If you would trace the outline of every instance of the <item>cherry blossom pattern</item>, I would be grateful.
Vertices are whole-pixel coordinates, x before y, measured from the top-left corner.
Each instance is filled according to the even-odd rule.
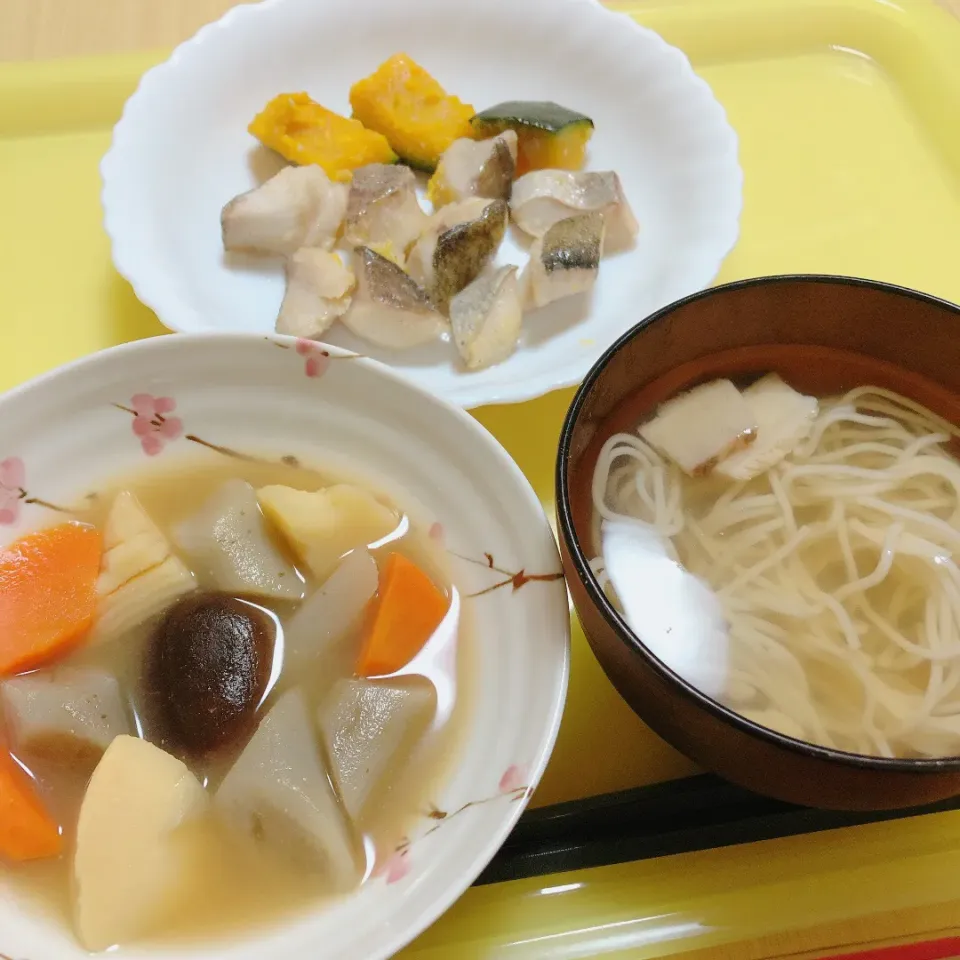
[[[326,373],[332,361],[360,359],[361,354],[332,354],[318,342],[303,338],[296,338],[294,348],[295,352],[305,360],[304,371],[308,378],[320,378]],[[278,348],[286,350],[290,348],[289,344],[267,337],[268,341]]]
[[[442,544],[444,540],[445,532],[442,524],[438,522],[434,522],[429,528],[428,535],[431,540],[438,544]]]
[[[446,824],[470,809],[507,798],[511,803],[527,799],[533,791],[528,784],[528,771],[525,765],[510,764],[501,775],[496,792],[484,798],[467,802],[451,812],[444,811],[431,804],[425,816],[434,823],[417,839],[422,839],[440,829]],[[384,860],[377,863],[372,875],[376,877],[384,877],[387,884],[398,882],[408,874],[412,865],[411,849],[417,841],[404,837]]]
[[[501,578],[487,587],[466,595],[468,597],[480,597],[506,587],[510,587],[513,594],[531,582],[551,582],[563,580],[563,572],[528,574],[525,569],[513,572],[497,564],[492,553],[483,553],[483,560],[455,553],[454,555],[465,561],[474,565],[483,567],[499,574]]]
[[[146,393],[138,393],[131,398],[131,405],[134,418],[132,424],[133,434],[138,437],[144,453],[149,456],[156,456],[162,451],[166,443],[180,437],[183,433],[183,424],[181,418],[169,416],[176,408],[176,401],[170,397],[155,397]]]
[[[409,842],[405,841],[392,852],[382,863],[377,865],[373,872],[374,877],[384,877],[386,884],[393,884],[403,879],[409,872],[412,865]]]
[[[528,772],[524,766],[512,764],[504,772],[498,784],[499,790],[502,795],[508,795],[512,796],[518,793],[524,794],[527,790]]]
[[[71,509],[31,495],[26,490],[26,468],[23,459],[15,456],[0,460],[0,526],[10,526],[18,522],[23,505],[34,505],[62,513],[72,513]]]
[[[26,472],[23,460],[18,457],[10,457],[0,461],[0,525],[13,525],[18,521],[21,509],[21,502],[25,496]]]
[[[331,358],[330,352],[322,348],[317,343],[299,337],[296,342],[296,352],[305,359],[305,375],[310,378],[319,378],[327,371]]]

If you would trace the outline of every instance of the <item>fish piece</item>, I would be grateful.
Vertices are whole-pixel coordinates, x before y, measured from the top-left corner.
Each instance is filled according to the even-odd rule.
[[[567,218],[552,225],[531,247],[530,260],[520,284],[525,284],[528,298],[538,308],[562,298],[589,291],[596,282],[604,246],[605,225],[602,214],[596,212]]]
[[[410,252],[407,267],[410,274],[425,289],[432,285],[434,275],[433,266],[433,257],[439,237],[456,226],[478,219],[484,212],[491,201],[485,198],[472,197],[462,201],[446,205],[437,211],[429,218],[425,229]]]
[[[603,252],[610,253],[627,247],[632,244],[639,230],[639,225],[624,194],[619,176],[614,172],[575,172],[563,170],[539,170],[526,174],[515,182],[510,206],[513,219],[522,230],[534,237],[542,237],[550,227],[559,221],[580,213],[598,212],[603,214],[606,228]]]
[[[194,575],[174,553],[171,545],[131,491],[121,491],[113,502],[105,525],[100,573],[97,584],[97,616],[88,642],[93,645],[117,638],[162,612],[176,600],[197,588]]]
[[[757,420],[750,406],[730,380],[720,379],[703,384],[660,405],[654,418],[639,428],[642,437],[691,476],[700,476],[710,472],[720,460],[754,442],[757,434]]]
[[[438,339],[447,327],[446,321],[427,292],[397,264],[367,247],[357,247],[354,252],[357,286],[351,307],[340,319],[356,335],[379,346],[395,350],[407,349]]]
[[[173,532],[177,546],[193,567],[215,589],[233,594],[284,600],[301,600],[304,594],[304,585],[293,566],[286,561],[272,541],[252,485],[240,479],[232,479],[220,486],[199,511],[178,525]]]
[[[321,249],[304,247],[286,260],[286,290],[276,324],[277,333],[309,339],[319,339],[335,320],[348,310],[351,302],[350,294],[355,284],[354,274],[342,261],[338,254]]]
[[[435,214],[411,252],[408,264],[411,276],[426,289],[440,311],[446,311],[450,299],[476,278],[495,255],[504,237],[508,219],[508,204],[503,200],[488,200],[484,198],[472,198],[443,208]]]
[[[179,906],[192,863],[189,846],[173,842],[177,828],[200,817],[208,807],[208,794],[185,764],[147,741],[122,734],[112,742],[94,772],[83,799],[79,815],[73,870],[78,936],[86,950],[99,951],[157,931]]]
[[[286,167],[260,186],[237,196],[223,207],[221,214],[222,235],[224,248],[229,251],[249,251],[268,254],[288,255],[305,246],[331,249],[346,212],[349,190],[346,184],[332,182],[318,165]]]
[[[407,250],[426,228],[428,216],[420,206],[416,193],[416,178],[412,170],[405,166],[382,164],[371,164],[356,171],[351,185],[344,228],[344,239],[352,246],[365,246],[378,249],[388,245],[400,256],[405,256]]]
[[[477,369],[501,362],[514,351],[521,329],[523,312],[516,266],[509,265],[482,274],[453,298],[450,304],[450,319],[455,344],[467,368]]]
[[[803,395],[789,386],[776,374],[769,374],[747,387],[742,393],[756,423],[756,436],[754,441],[743,449],[729,454],[716,465],[716,472],[736,480],[748,480],[765,472],[778,463],[809,435],[819,410],[819,403],[815,397]]]
[[[515,131],[507,130],[490,140],[476,141],[469,138],[458,139],[447,149],[427,186],[427,196],[436,209],[472,197],[510,200],[516,167],[518,137]]]
[[[12,737],[17,746],[36,756],[86,768],[87,775],[115,737],[129,732],[129,723],[116,678],[102,669],[65,667],[52,672],[39,672],[10,679],[3,684],[0,692]]]
[[[411,677],[400,680],[376,681],[349,678],[338,681],[318,714],[327,754],[331,760],[337,789],[350,816],[356,820],[373,792],[380,786],[391,766],[404,767],[428,728],[436,709],[436,693],[432,684],[423,677]]]
[[[336,797],[317,747],[313,727],[302,692],[295,688],[281,696],[270,710],[218,789],[214,799],[215,809],[249,841],[266,845],[293,861],[325,873],[337,890],[345,892],[357,886],[361,878],[358,845],[342,808]]]

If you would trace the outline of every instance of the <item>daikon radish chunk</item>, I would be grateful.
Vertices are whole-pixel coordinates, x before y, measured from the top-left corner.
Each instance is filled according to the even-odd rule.
[[[319,719],[338,790],[351,817],[358,818],[371,794],[382,784],[388,769],[394,765],[404,765],[429,727],[436,708],[436,693],[431,683],[421,676],[397,681],[371,681],[359,679],[345,679],[338,681],[320,711]]]
[[[300,600],[304,593],[303,582],[295,570],[284,558],[271,540],[253,487],[242,479],[228,480],[202,507],[200,511],[178,526],[174,533],[175,543],[200,577],[208,580],[210,586],[223,592],[283,600]]]
[[[99,951],[155,932],[176,907],[185,885],[189,862],[186,848],[176,843],[176,829],[204,813],[209,799],[200,783],[182,762],[146,741],[122,735],[114,740],[95,770],[83,800],[79,817],[74,867],[77,933],[87,950]]]
[[[116,736],[129,733],[129,722],[117,681],[112,675],[100,669],[63,667],[53,672],[40,672],[9,679],[0,688],[9,730],[16,748],[35,756],[85,768],[87,774]]]
[[[375,561],[366,549],[360,548],[352,551],[343,558],[334,572],[299,608],[287,622],[284,631],[284,668],[289,671],[296,671],[323,657],[332,657],[346,669],[350,669],[358,653],[357,649],[341,651],[337,650],[337,643],[347,636],[351,628],[360,624],[370,601],[376,594],[378,586],[378,571]]]
[[[769,374],[745,389],[742,394],[750,409],[757,426],[756,438],[752,444],[727,456],[716,465],[716,472],[736,480],[748,480],[765,472],[778,463],[809,435],[818,413],[819,403],[815,397],[803,395],[789,386],[776,374]]]
[[[295,553],[317,579],[322,580],[330,575],[343,555],[356,548],[367,546],[385,537],[396,529],[399,523],[399,516],[363,488],[347,484],[339,484],[312,492],[277,485],[262,487],[257,493],[262,510],[277,526]]]
[[[104,532],[104,551],[97,587],[98,603],[96,616],[90,642],[97,643],[117,638],[162,612],[178,598],[195,589],[196,582],[192,573],[173,552],[170,543],[131,492],[123,490],[113,501]]]
[[[260,843],[304,866],[322,871],[338,891],[347,891],[357,886],[362,876],[358,845],[322,762],[304,697],[298,689],[285,693],[271,709],[223,781],[215,796],[215,805],[223,817],[250,841]]]
[[[756,417],[745,399],[729,380],[716,380],[697,387],[662,404],[652,420],[640,427],[640,435],[692,477],[709,473],[721,459],[751,444],[756,437],[757,429]]]

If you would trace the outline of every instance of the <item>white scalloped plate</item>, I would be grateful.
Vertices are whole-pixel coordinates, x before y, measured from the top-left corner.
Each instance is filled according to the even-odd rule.
[[[262,457],[296,456],[305,463],[348,465],[397,497],[448,548],[451,575],[475,630],[470,660],[476,685],[461,748],[431,802],[450,817],[425,816],[411,829],[409,846],[389,853],[357,894],[276,925],[207,946],[169,945],[162,949],[125,948],[108,955],[123,960],[381,960],[395,952],[435,920],[477,876],[509,833],[546,765],[560,723],[569,665],[569,606],[554,536],[534,491],[499,443],[467,413],[420,390],[382,365],[301,340],[222,334],[153,338],[114,348],[59,369],[0,397],[0,544],[58,517],[54,510],[147,463],[161,471],[183,458],[221,458],[232,451]],[[20,895],[0,863],[0,956],[23,960],[82,960],[87,957],[66,929]],[[145,436],[133,430],[134,395],[165,398],[163,423]]]
[[[272,331],[284,287],[279,265],[228,264],[221,247],[219,212],[224,203],[277,169],[265,169],[264,152],[247,131],[248,122],[276,93],[305,90],[329,108],[349,113],[348,88],[393,53],[403,51],[417,59],[450,90],[481,109],[507,99],[551,99],[589,114],[596,122],[587,168],[618,170],[642,228],[636,248],[605,260],[593,295],[561,301],[527,317],[519,350],[502,364],[473,374],[460,369],[453,344],[442,342],[412,352],[380,353],[335,324],[329,341],[388,362],[427,389],[464,406],[521,401],[578,382],[610,343],[651,311],[710,284],[738,235],[742,181],[735,134],[707,84],[694,73],[685,55],[625,15],[610,12],[592,0],[267,0],[237,7],[179,47],[168,61],[148,72],[126,106],[102,165],[105,223],[117,268],[169,328],[183,332]],[[507,241],[500,262],[527,263],[524,251]]]

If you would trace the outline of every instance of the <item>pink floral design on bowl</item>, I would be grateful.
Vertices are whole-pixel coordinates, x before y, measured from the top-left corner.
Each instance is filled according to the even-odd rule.
[[[166,443],[180,437],[183,432],[183,424],[180,418],[167,416],[176,409],[176,401],[170,397],[155,397],[145,392],[133,396],[131,400],[134,416],[132,423],[133,432],[139,439],[144,453],[149,456],[156,456],[162,451]]]
[[[387,885],[398,882],[408,875],[412,864],[409,846],[403,846],[392,853],[383,863],[378,865],[374,872],[374,876],[383,876]]]
[[[23,460],[18,457],[11,457],[0,461],[0,525],[13,525],[19,519],[26,480],[26,472]]]
[[[329,366],[331,359],[329,352],[323,349],[315,342],[299,337],[296,342],[296,352],[305,358],[305,372],[307,377],[314,378],[319,378],[325,373]]]
[[[501,777],[498,786],[500,793],[505,795],[527,790],[527,785],[529,781],[528,773],[522,765],[511,764],[505,771]]]

